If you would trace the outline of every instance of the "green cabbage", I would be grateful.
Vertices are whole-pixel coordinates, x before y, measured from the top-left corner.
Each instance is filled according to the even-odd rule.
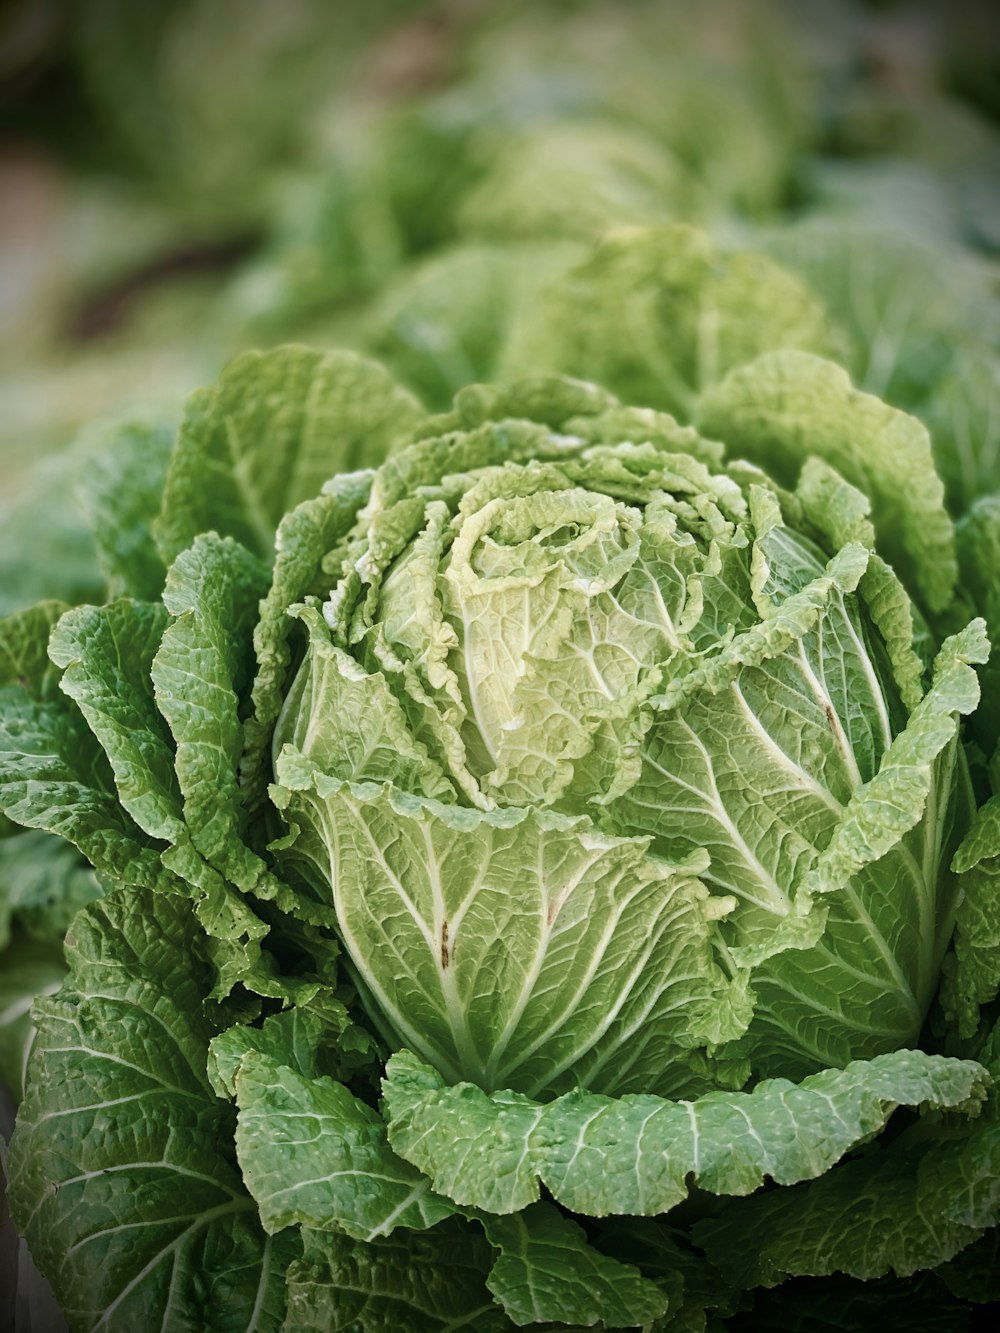
[[[853,388],[840,368],[781,340],[696,380],[695,427],[586,382],[551,374],[460,391],[450,412],[432,417],[380,366],[352,353],[293,348],[243,358],[190,402],[169,461],[159,517],[149,524],[148,475],[138,468],[136,504],[102,491],[100,550],[121,595],[101,607],[43,603],[0,626],[0,792],[5,813],[44,849],[68,838],[95,868],[105,895],[77,915],[67,938],[67,982],[35,1005],[36,1034],[10,1157],[11,1210],[74,1327],[350,1328],[689,1327],[732,1315],[750,1291],[838,1270],[875,1282],[932,1269],[964,1299],[984,1299],[997,1203],[996,910],[1000,848],[995,800],[976,809],[981,760],[963,745],[960,720],[976,711],[988,644],[982,620],[939,630],[970,529],[956,537],[920,423]]]

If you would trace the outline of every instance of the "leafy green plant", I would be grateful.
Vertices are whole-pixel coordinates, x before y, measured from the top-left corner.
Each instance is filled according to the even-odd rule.
[[[162,507],[103,505],[102,558],[119,580],[105,605],[42,605],[3,622],[6,680],[0,699],[0,795],[11,821],[76,844],[106,889],[69,929],[66,985],[35,1005],[36,1036],[11,1155],[11,1209],[75,1328],[129,1329],[155,1322],[222,1328],[701,1327],[712,1314],[728,1319],[753,1290],[838,1269],[868,1280],[935,1269],[962,1301],[985,1299],[997,1197],[996,907],[1000,848],[995,800],[975,809],[980,758],[967,759],[960,721],[976,711],[988,642],[982,620],[939,631],[958,582],[959,548],[923,426],[864,392],[809,345],[826,327],[810,295],[788,278],[792,309],[749,345],[739,332],[675,349],[692,425],[588,382],[552,374],[460,390],[450,411],[433,417],[380,366],[353,353],[290,349],[242,359],[190,402],[167,465]],[[705,311],[754,265],[719,271],[700,258],[677,310]],[[134,586],[137,514],[149,563]]]
[[[493,6],[377,4],[350,25],[308,0],[233,28],[237,6],[175,1],[150,12],[104,0],[57,25],[68,91],[106,126],[82,144],[39,86],[42,136],[119,181],[92,185],[49,239],[51,273],[21,304],[42,310],[56,365],[39,378],[15,320],[11,442],[21,458],[109,399],[206,379],[249,337],[347,342],[378,358],[293,347],[240,359],[189,402],[179,433],[160,416],[100,427],[40,474],[0,540],[0,895],[0,1080],[23,1099],[10,1158],[13,1213],[75,1328],[383,1329],[901,1327],[956,1328],[997,1292],[1000,1046],[1000,686],[1000,524],[996,270],[960,243],[995,249],[995,141],[942,93],[915,104],[892,71],[860,10],[805,6],[805,43],[787,7],[636,5]],[[120,335],[71,362],[62,325],[99,328],[110,313]]]

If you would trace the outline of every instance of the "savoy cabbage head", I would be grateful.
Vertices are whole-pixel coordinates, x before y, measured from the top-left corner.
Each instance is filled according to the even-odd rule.
[[[105,897],[78,914],[67,939],[68,981],[34,1010],[38,1030],[10,1157],[12,1211],[75,1327],[350,1328],[697,1327],[785,1277],[842,1271],[867,1279],[937,1268],[959,1293],[975,1291],[996,1217],[997,1061],[987,1008],[996,990],[997,810],[977,804],[960,722],[977,708],[987,641],[981,620],[939,631],[957,576],[956,540],[923,428],[808,351],[771,351],[710,385],[697,402],[698,429],[580,380],[548,375],[460,391],[450,412],[432,417],[378,365],[355,354],[290,348],[244,358],[191,401],[171,456],[158,518],[141,506],[142,550],[163,572],[130,586],[137,507],[102,504],[101,551],[125,595],[100,607],[43,603],[3,622],[0,778],[8,818],[73,841],[97,872]],[[915,1109],[906,1132],[879,1137],[897,1105]]]
[[[724,466],[721,448],[660,415],[627,409],[589,385],[545,380],[460,395],[456,412],[381,468],[354,526],[322,563],[337,576],[329,596],[291,607],[309,635],[304,660],[287,692],[273,738],[275,801],[289,830],[275,851],[334,906],[338,931],[370,1016],[391,1046],[414,1050],[449,1080],[549,1097],[573,1089],[682,1096],[764,1075],[797,1076],[917,1042],[954,924],[958,888],[947,866],[972,811],[957,719],[978,702],[974,663],[985,655],[981,625],[945,642],[925,682],[906,593],[874,549],[863,498],[822,461],[811,459],[794,494],[783,496],[751,465]]]

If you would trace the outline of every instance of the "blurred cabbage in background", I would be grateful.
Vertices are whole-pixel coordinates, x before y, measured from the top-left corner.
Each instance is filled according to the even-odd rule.
[[[294,338],[359,343],[386,354],[417,336],[443,336],[409,311],[459,300],[459,317],[438,365],[417,370],[415,385],[442,403],[458,384],[496,370],[500,332],[541,279],[611,227],[685,221],[708,225],[719,238],[745,244],[756,230],[818,214],[838,229],[850,222],[913,232],[936,250],[966,245],[990,254],[997,244],[996,38],[978,6],[806,4],[666,3],[375,0],[362,6],[305,0],[169,0],[150,6],[119,0],[22,0],[5,8],[0,39],[6,132],[0,157],[3,202],[0,343],[7,368],[0,386],[6,492],[19,486],[26,458],[66,444],[76,426],[102,411],[155,397],[178,399],[242,348]]]
[[[1000,154],[997,37],[979,5],[791,3],[570,0],[542,5],[521,0],[374,0],[361,6],[302,0],[172,0],[145,6],[124,0],[21,0],[3,10],[0,44],[6,134],[0,145],[0,503],[8,510],[0,545],[5,610],[30,602],[60,569],[68,600],[96,594],[102,573],[75,494],[95,455],[94,434],[33,476],[36,459],[66,448],[85,421],[133,410],[172,423],[183,397],[241,350],[293,340],[354,346],[382,358],[430,408],[444,408],[462,384],[545,368],[604,376],[612,388],[684,415],[684,391],[657,362],[678,301],[738,310],[739,294],[673,277],[666,242],[605,242],[608,232],[692,223],[708,230],[724,253],[763,251],[804,282],[823,309],[797,346],[836,348],[859,384],[926,420],[955,514],[1000,484],[996,251]],[[623,318],[637,336],[608,363],[604,329]],[[574,346],[549,336],[576,303]],[[26,531],[45,532],[31,562],[23,560]]]

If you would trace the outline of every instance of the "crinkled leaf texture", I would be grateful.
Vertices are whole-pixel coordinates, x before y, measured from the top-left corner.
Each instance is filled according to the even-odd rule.
[[[960,872],[962,896],[958,909],[952,951],[945,960],[942,987],[942,999],[947,1013],[963,1037],[973,1037],[980,1022],[980,1008],[994,999],[1000,989],[1000,797],[998,793],[981,806],[970,830],[954,857],[954,868]]]
[[[986,619],[993,647],[990,659],[980,671],[983,690],[982,704],[971,721],[970,732],[987,755],[1000,754],[1000,488],[994,493],[981,497],[972,504],[956,525],[959,561],[961,599],[965,606],[971,606]],[[1000,789],[1000,775],[994,780],[994,790]]]
[[[545,283],[535,303],[515,322],[501,366],[509,373],[526,374],[543,368],[593,379],[631,403],[664,409],[687,421],[696,415],[698,397],[734,367],[772,349],[796,348],[823,354],[834,349],[829,320],[820,302],[799,279],[761,255],[742,253],[726,256],[715,253],[706,235],[687,225],[617,228],[604,237],[589,256]]]
[[[90,457],[77,482],[77,492],[93,531],[100,563],[108,583],[107,597],[126,595],[151,600],[162,592],[165,568],[152,536],[152,524],[160,509],[165,478],[176,432],[174,421],[168,417],[147,415],[99,424],[83,438]]]
[[[270,751],[273,728],[283,706],[286,678],[293,653],[291,639],[296,622],[286,613],[311,591],[325,557],[349,531],[370,492],[371,472],[359,472],[335,477],[319,496],[304,501],[282,519],[275,536],[275,555],[271,585],[259,608],[259,617],[252,633],[256,670],[252,687],[252,715],[246,719],[240,777],[244,799],[249,814],[258,814],[266,799],[266,787],[270,772]]]
[[[62,983],[65,973],[61,943],[47,943],[25,938],[19,934],[0,956],[0,1082],[17,1101],[22,1095],[27,1060],[35,1031],[31,1013],[33,1002],[37,996],[54,994]]]
[[[190,397],[168,470],[162,508],[154,530],[163,558],[169,563],[199,535],[211,531],[236,538],[254,554],[268,559],[272,554],[274,533],[283,515],[314,494],[333,474],[380,462],[398,438],[414,427],[424,414],[418,402],[378,364],[347,350],[322,351],[287,345],[269,352],[249,352],[229,365],[216,387],[200,390]]]
[[[474,387],[373,474],[368,500],[320,561],[331,595],[292,606],[305,656],[273,729],[274,799],[287,829],[272,849],[323,900],[331,901],[363,1001],[390,1045],[406,1045],[452,1079],[546,1096],[579,1084],[593,1091],[687,1095],[744,1082],[749,1071],[792,1078],[916,1044],[935,991],[960,892],[948,865],[971,812],[958,718],[975,708],[986,637],[979,621],[944,642],[929,672],[917,651],[917,616],[900,581],[876,551],[870,500],[834,469],[885,427],[906,443],[921,426],[852,389],[836,367],[800,352],[774,353],[760,380],[725,380],[715,401],[766,421],[791,398],[787,451],[807,434],[812,397],[825,404],[817,448],[786,493],[746,461],[721,469],[718,446],[663,414],[626,408],[597,386],[545,375],[502,388]],[[906,532],[922,530],[946,568],[951,524],[932,485],[911,499]],[[323,526],[310,515],[302,530],[314,552]]]
[[[929,1118],[885,1146],[873,1144],[858,1159],[842,1163],[819,1180],[729,1204],[716,1218],[699,1223],[693,1234],[710,1259],[741,1287],[772,1286],[793,1275],[822,1275],[842,1271],[864,1280],[888,1274],[903,1276],[948,1262],[1000,1225],[1000,1096],[994,1084],[981,1115],[963,1124]],[[1000,1074],[1000,1030],[996,1030],[981,1058],[994,1076]]]
[[[213,598],[202,601],[197,615],[178,616],[181,635],[195,619],[204,636],[198,652],[188,654],[182,668],[183,696],[173,706],[168,677],[166,708],[157,708],[153,676],[161,657],[177,651],[178,626],[164,605],[123,599],[102,607],[77,607],[65,613],[48,638],[50,660],[64,668],[59,684],[72,705],[62,699],[43,701],[42,719],[80,738],[78,751],[66,740],[57,751],[76,763],[99,743],[90,771],[98,773],[110,766],[117,800],[104,796],[99,810],[107,806],[109,829],[93,828],[94,797],[70,786],[65,792],[64,818],[73,817],[82,834],[79,844],[100,872],[127,883],[137,882],[148,890],[180,890],[186,885],[197,901],[202,924],[221,941],[218,956],[222,987],[245,967],[265,929],[201,854],[194,837],[208,821],[231,827],[238,818],[234,797],[240,735],[233,692],[233,657],[249,631],[241,630],[241,615],[254,600],[254,583],[247,588],[246,564],[254,564],[238,545],[213,537],[197,543],[176,562],[169,575],[170,605],[177,607],[178,590],[188,586],[190,567],[212,574]],[[184,731],[183,720],[207,715],[200,699],[213,697],[212,723]],[[130,852],[129,826],[148,843],[141,858]],[[231,857],[238,857],[239,837],[232,839]],[[193,786],[203,800],[186,802]],[[191,762],[191,748],[209,763]],[[243,935],[244,949],[234,943]]]
[[[751,458],[781,483],[795,478],[808,456],[824,458],[871,499],[876,532],[882,553],[893,563],[901,579],[930,610],[938,613],[948,606],[958,577],[954,527],[945,507],[944,485],[935,471],[929,434],[920,421],[853,387],[847,373],[838,365],[801,351],[775,351],[739,367],[702,399],[698,412],[699,429],[726,442],[735,456]]]
[[[66,943],[71,978],[57,997],[38,1001],[28,1086],[10,1153],[11,1211],[75,1329],[133,1330],[160,1326],[232,1330],[277,1330],[284,1314],[284,1271],[298,1249],[292,1234],[271,1238],[262,1231],[252,1199],[243,1187],[232,1146],[233,1118],[231,1106],[217,1098],[206,1075],[207,1046],[215,1030],[204,1009],[213,982],[200,928],[184,898],[119,891],[81,913]]]
[[[382,1117],[333,1079],[308,1079],[261,1053],[244,1056],[236,1076],[236,1095],[240,1113],[236,1144],[244,1179],[257,1202],[263,1225],[273,1234],[291,1225],[338,1228],[363,1240],[390,1234],[397,1226],[421,1231],[456,1213],[452,1203],[433,1194],[428,1178],[388,1149]]]
[[[0,625],[0,659],[4,674],[0,679],[0,805],[11,820],[26,827],[56,834],[74,844],[100,874],[122,883],[168,888],[177,886],[177,880],[160,862],[157,843],[122,804],[115,786],[115,770],[75,704],[59,691],[60,675],[47,653],[51,631],[66,607],[51,601],[12,616]],[[123,648],[122,662],[114,664],[118,680],[132,685],[151,638],[145,622],[135,641]],[[132,736],[132,754],[149,747],[148,737]]]
[[[297,1333],[426,1333],[465,1329],[497,1333],[513,1327],[484,1284],[493,1254],[485,1238],[472,1236],[457,1221],[453,1227],[442,1227],[418,1236],[404,1234],[365,1243],[339,1233],[304,1231],[305,1250],[302,1259],[293,1263],[288,1274],[288,1314],[286,1328]]]
[[[538,1198],[542,1186],[571,1211],[593,1216],[664,1213],[687,1197],[690,1183],[715,1194],[749,1195],[768,1178],[785,1185],[822,1175],[849,1150],[880,1130],[897,1105],[955,1107],[976,1113],[990,1079],[979,1064],[906,1050],[812,1075],[796,1085],[784,1080],[765,1080],[750,1093],[711,1092],[690,1103],[632,1094],[615,1099],[578,1091],[542,1104],[512,1092],[488,1094],[471,1084],[447,1085],[440,1075],[405,1051],[390,1058],[383,1087],[389,1138],[394,1149],[424,1172],[436,1189],[457,1202],[503,1214],[516,1212]]]
[[[760,236],[759,243],[784,265],[802,275],[827,306],[845,337],[841,358],[860,387],[919,416],[929,427],[937,470],[948,489],[953,513],[961,513],[976,497],[997,490],[1000,480],[1000,425],[996,412],[999,366],[996,354],[1000,310],[987,266],[968,253],[918,240],[906,230],[838,218],[835,223],[820,218]]]
[[[21,686],[17,698],[54,734],[38,744],[32,764],[85,766],[88,784],[65,785],[60,814],[101,874],[151,890],[187,891],[211,940],[219,996],[252,975],[258,994],[315,994],[318,981],[295,976],[278,979],[274,963],[260,948],[269,926],[256,911],[250,895],[309,918],[306,895],[295,894],[249,846],[249,825],[238,776],[244,737],[240,714],[250,684],[248,654],[259,601],[267,586],[265,567],[235,540],[210,534],[199,538],[170,566],[161,604],[122,599],[101,607],[78,607],[64,613],[49,637],[49,661],[63,668],[58,690],[47,687],[36,700]],[[48,828],[48,805],[36,811],[22,795],[25,764],[12,758],[5,775],[5,794],[18,800],[12,809]],[[37,784],[26,790],[37,806],[46,789]],[[92,790],[110,766],[116,798],[111,798],[107,778]],[[146,839],[141,856],[132,850],[138,839]]]
[[[489,1290],[517,1326],[546,1320],[621,1328],[656,1317],[667,1307],[662,1292],[633,1268],[588,1247],[583,1231],[549,1204],[538,1203],[509,1218],[465,1208],[434,1192],[427,1177],[391,1150],[382,1118],[343,1085],[327,1078],[308,1078],[260,1053],[245,1056],[235,1076],[239,1118],[237,1146],[245,1181],[257,1202],[265,1229],[275,1234],[294,1224],[307,1228],[308,1248],[318,1258],[328,1246],[330,1262],[362,1251],[344,1244],[342,1232],[360,1242],[376,1242],[372,1251],[376,1274],[380,1271],[379,1253],[407,1255],[407,1231],[430,1231],[427,1239],[412,1237],[411,1267],[426,1250],[432,1254],[443,1222],[454,1241],[460,1264],[486,1254],[473,1226],[458,1230],[458,1217],[478,1223],[494,1252],[491,1263],[478,1259]],[[399,1288],[391,1282],[381,1294],[377,1282],[370,1293],[374,1308],[397,1301]],[[395,1244],[386,1247],[382,1239],[392,1236]]]
[[[700,1319],[702,1281],[681,1246],[645,1268],[567,1216],[662,1215],[699,1190],[754,1198],[719,1205],[704,1247],[741,1245],[742,1283],[819,1270],[815,1239],[847,1193],[853,1220],[841,1240],[867,1272],[909,1271],[968,1249],[996,1218],[995,1103],[974,1120],[988,1080],[978,1064],[915,1051],[956,917],[960,925],[944,1003],[971,1036],[995,982],[988,813],[966,838],[971,798],[958,727],[977,702],[986,635],[977,621],[926,653],[907,591],[938,610],[954,587],[954,538],[923,430],[803,350],[825,347],[824,317],[804,288],[745,258],[717,265],[697,237],[611,238],[565,301],[621,281],[644,321],[651,365],[675,325],[692,334],[666,366],[664,395],[745,457],[724,465],[722,446],[657,410],[626,407],[598,386],[551,376],[461,391],[451,412],[433,420],[379,367],[353,355],[291,349],[242,359],[188,406],[156,533],[166,570],[161,600],[23,613],[0,634],[0,786],[14,819],[68,836],[121,891],[81,914],[70,938],[70,981],[40,1005],[29,1089],[13,1148],[13,1209],[77,1327],[277,1328],[298,1328],[628,1326]],[[126,542],[100,548],[120,588],[159,598],[159,564],[149,540],[147,475],[133,581]],[[885,1224],[889,1184],[941,1228],[931,1240]],[[914,1130],[881,1149],[864,1148],[900,1104],[925,1110]],[[644,266],[666,264],[672,302],[650,310],[633,282]],[[393,1051],[377,1110],[370,1073],[378,1038]],[[333,985],[340,945],[368,1018]],[[383,466],[320,486],[333,470],[389,454]],[[902,489],[875,457],[887,445],[914,485]],[[763,314],[759,340],[737,311],[753,297]]]
[[[483,1237],[457,1220],[421,1234],[401,1233],[365,1243],[336,1232],[304,1230],[304,1256],[289,1267],[287,1333],[449,1333],[460,1329],[475,1333],[499,1333],[525,1326],[562,1333],[587,1328],[616,1328],[614,1310],[605,1310],[609,1322],[598,1320],[593,1268],[558,1228],[535,1268],[533,1246],[524,1243],[531,1222],[512,1219],[511,1234],[522,1231],[521,1244],[505,1262],[500,1293],[493,1246]],[[634,1328],[651,1311],[662,1311],[664,1300],[648,1295],[641,1301],[625,1289],[634,1302],[620,1313],[624,1327]],[[672,1311],[663,1317],[673,1328],[697,1330],[698,1324],[675,1324]],[[646,1320],[643,1327],[667,1327],[658,1320]],[[509,1295],[506,1310],[493,1296]]]
[[[331,783],[307,770],[301,779],[314,785],[293,800],[288,788],[299,779],[291,760],[278,768],[293,817],[322,832],[315,856],[333,863],[332,888],[339,930],[353,960],[358,980],[394,1036],[393,1045],[411,1045],[453,1080],[471,1079],[487,1087],[513,1087],[535,1094],[583,1084],[596,1088],[665,1088],[686,1079],[685,1055],[705,1044],[740,1035],[745,1026],[743,990],[725,976],[712,954],[712,926],[728,903],[710,895],[690,869],[648,854],[648,840],[614,838],[596,832],[588,820],[523,809],[488,812],[463,810],[399,794],[387,786]]]

